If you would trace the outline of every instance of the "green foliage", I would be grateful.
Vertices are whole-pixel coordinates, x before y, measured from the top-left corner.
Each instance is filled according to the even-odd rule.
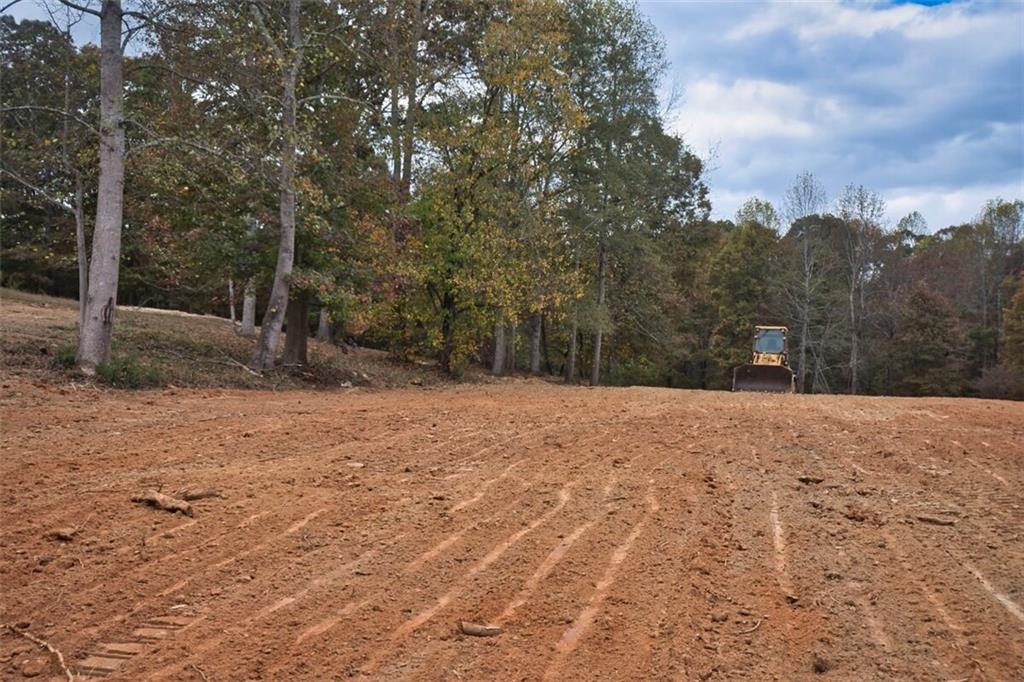
[[[77,348],[73,345],[62,345],[54,355],[54,363],[56,367],[65,371],[74,369],[76,364],[76,356]]]
[[[776,239],[774,231],[755,222],[748,222],[727,235],[708,263],[708,280],[710,297],[717,307],[716,321],[711,338],[711,357],[716,365],[710,380],[712,386],[724,388],[730,385],[732,368],[750,361],[752,333],[754,325],[772,323],[766,318],[767,308],[776,261],[775,253]]]
[[[137,355],[133,353],[128,354],[114,353],[110,362],[97,366],[96,373],[99,378],[110,385],[118,388],[139,389],[159,386],[161,382],[157,370],[142,363]]]
[[[1002,363],[1008,367],[1019,372],[1024,372],[1024,273],[1018,279],[1016,291],[1003,313]]]
[[[892,374],[892,383],[895,393],[903,395],[957,395],[963,391],[966,384],[965,367],[968,343],[962,324],[950,303],[937,294],[921,287],[915,287],[901,303],[898,323],[889,358]]]

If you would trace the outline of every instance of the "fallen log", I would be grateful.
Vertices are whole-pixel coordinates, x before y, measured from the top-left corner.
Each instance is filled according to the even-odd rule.
[[[193,501],[210,498],[218,498],[222,497],[220,491],[212,488],[187,488],[174,493],[174,497],[180,500]]]
[[[464,621],[459,621],[459,628],[462,633],[470,636],[481,637],[488,637],[500,635],[503,629],[498,626],[480,624]]]
[[[174,513],[179,512],[190,517],[193,516],[192,506],[188,502],[171,497],[155,491],[150,490],[143,494],[131,497],[131,501],[148,505],[149,506]]]

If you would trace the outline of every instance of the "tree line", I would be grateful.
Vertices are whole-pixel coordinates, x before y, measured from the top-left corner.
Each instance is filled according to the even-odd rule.
[[[830,201],[812,174],[797,177],[780,207],[752,197],[731,220],[711,220],[704,162],[667,126],[658,95],[666,65],[661,37],[634,6],[615,0],[386,0],[73,2],[62,0],[48,22],[0,20],[3,59],[2,96],[3,284],[80,298],[79,366],[87,370],[110,361],[118,304],[151,305],[235,315],[240,298],[239,333],[253,336],[253,369],[306,363],[308,336],[349,338],[408,357],[430,356],[454,376],[478,362],[497,375],[518,370],[562,376],[572,382],[726,388],[734,366],[748,361],[753,324],[787,324],[791,331],[790,361],[805,392],[1020,395],[1024,381],[1023,202],[992,199],[971,223],[931,232],[916,212],[889,226],[881,196],[854,184]],[[99,20],[102,44],[77,47],[70,37],[77,21]]]

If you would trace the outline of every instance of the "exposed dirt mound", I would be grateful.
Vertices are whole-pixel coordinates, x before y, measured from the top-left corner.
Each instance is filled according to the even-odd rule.
[[[575,389],[524,384],[362,393],[163,391],[145,394],[47,387],[10,378],[3,387],[0,468],[4,506],[0,547],[1,619],[62,651],[72,672],[113,680],[327,680],[351,676],[384,680],[693,679],[1024,680],[1024,405],[1000,402],[710,393],[647,389]],[[60,675],[55,655],[8,629],[0,637],[0,678]],[[196,490],[218,491],[191,501],[192,517],[131,502],[151,490],[172,497]]]

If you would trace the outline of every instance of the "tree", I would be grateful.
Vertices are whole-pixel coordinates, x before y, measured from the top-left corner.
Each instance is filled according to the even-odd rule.
[[[78,270],[79,328],[84,321],[88,274],[86,212],[87,192],[95,151],[93,136],[97,131],[81,113],[94,108],[95,101],[88,93],[95,88],[96,62],[94,49],[80,52],[72,44],[70,30],[78,21],[68,8],[60,27],[54,23],[26,20],[17,25],[11,17],[0,17],[0,29],[3,33],[2,54],[5,65],[3,96],[3,161],[0,167],[0,182],[13,181],[14,185],[3,190],[11,199],[4,208],[9,218],[6,233],[6,278],[20,278],[24,286],[32,284],[18,276],[24,256],[25,277],[47,277],[46,272],[61,269],[72,257],[60,228],[62,221],[51,209],[68,215],[74,222],[74,256]],[[33,228],[23,232],[13,228],[19,223]],[[29,215],[40,211],[46,214],[37,221]],[[33,255],[41,252],[47,255],[41,261]],[[61,291],[59,281],[49,285]],[[9,219],[20,214],[25,221]]]
[[[767,294],[775,267],[776,232],[756,222],[746,222],[727,235],[708,263],[710,294],[717,307],[717,320],[712,333],[710,353],[716,366],[712,376],[712,385],[721,388],[729,386],[732,368],[750,361],[750,344],[755,324],[772,324],[768,318],[770,305]]]
[[[804,172],[797,177],[785,194],[783,214],[791,227],[788,235],[796,244],[795,252],[799,255],[793,268],[784,268],[780,275],[781,288],[789,304],[792,316],[797,322],[795,330],[797,351],[796,376],[797,391],[806,392],[806,379],[809,347],[812,343],[811,334],[812,318],[818,305],[819,292],[823,288],[822,243],[816,236],[813,224],[805,223],[798,229],[796,224],[799,220],[822,213],[826,205],[826,194],[824,188],[810,172]]]
[[[251,363],[254,368],[259,370],[272,368],[289,298],[289,279],[294,265],[296,221],[296,154],[298,143],[296,90],[305,52],[300,20],[302,0],[289,0],[286,15],[287,32],[284,40],[274,36],[267,24],[272,8],[256,1],[250,4],[254,20],[273,55],[282,80],[279,101],[281,116],[279,171],[280,213],[278,254],[273,284]]]
[[[837,203],[839,216],[845,221],[845,227],[841,235],[841,252],[845,261],[847,290],[849,347],[849,392],[854,394],[858,393],[859,383],[858,372],[861,364],[860,345],[865,305],[867,280],[870,275],[875,248],[883,235],[883,222],[885,211],[885,203],[881,196],[861,185],[856,186],[851,184],[845,188]]]
[[[893,374],[892,383],[894,392],[903,395],[959,395],[966,385],[964,372],[966,364],[967,338],[962,325],[949,302],[920,286],[915,286],[901,302],[899,317],[888,360]]]
[[[1008,367],[1019,372],[1024,372],[1024,274],[1018,277],[1016,292],[1011,299],[1003,314],[1002,355],[1002,362]]]

